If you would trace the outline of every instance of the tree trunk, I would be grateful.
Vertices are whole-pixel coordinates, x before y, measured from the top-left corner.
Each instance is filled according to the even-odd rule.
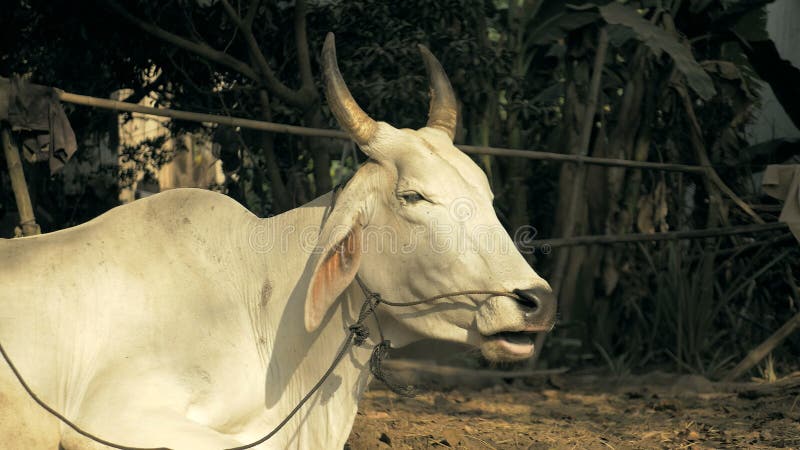
[[[267,174],[270,184],[272,195],[272,203],[277,212],[282,212],[291,209],[295,206],[291,197],[281,176],[281,172],[276,158],[274,146],[274,133],[262,132],[260,142],[261,151],[264,157]],[[259,100],[261,108],[261,114],[264,121],[272,122],[272,117],[269,96],[265,89],[259,90]]]
[[[330,171],[331,165],[331,160],[329,148],[325,140],[317,138],[305,138],[304,142],[307,148],[311,152],[313,163],[313,171],[316,191],[315,196],[321,195],[332,190],[332,179]],[[319,107],[315,106],[305,112],[305,121],[307,126],[315,128],[323,128],[322,115]]]
[[[575,130],[580,130],[578,134],[570,133],[567,137],[572,145],[568,147],[573,154],[588,154],[593,130],[595,126],[595,114],[597,110],[602,75],[608,43],[608,36],[604,27],[599,29],[589,84],[587,88],[585,108],[579,103],[575,79],[588,79],[573,77],[568,87],[568,101],[572,102],[565,119],[574,120],[576,125]],[[559,210],[564,210],[562,236],[569,237],[579,230],[586,213],[584,190],[587,170],[585,164],[577,164],[574,178],[565,180],[563,171],[559,182],[562,189],[566,183],[571,184],[568,197],[559,197]],[[569,320],[572,314],[575,284],[571,281],[577,274],[581,261],[585,256],[582,251],[562,249],[557,255],[552,284],[558,298],[565,319]],[[588,70],[585,64],[576,64],[577,70]],[[569,293],[562,291],[565,287],[574,291]],[[569,124],[565,129],[570,129]]]

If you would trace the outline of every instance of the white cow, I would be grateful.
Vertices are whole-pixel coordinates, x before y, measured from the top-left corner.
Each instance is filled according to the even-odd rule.
[[[461,290],[515,291],[520,297],[473,294],[402,308],[380,306],[376,312],[384,334],[396,347],[427,337],[477,345],[488,359],[498,361],[526,359],[534,352],[529,333],[549,330],[554,322],[555,304],[548,284],[525,262],[496,218],[486,177],[468,157],[454,147],[455,97],[440,64],[425,48],[421,48],[431,82],[432,99],[428,125],[420,130],[399,129],[370,119],[353,100],[336,66],[333,37],[329,34],[323,53],[327,99],[337,119],[370,158],[332,202],[331,194],[274,218],[260,219],[226,196],[195,189],[173,190],[117,208],[83,225],[41,236],[0,241],[0,341],[28,384],[45,402],[89,432],[120,445],[182,449],[223,449],[253,441],[277,425],[321,377],[338,351],[365,298],[354,277],[392,301],[409,301]],[[257,448],[341,449],[349,434],[360,397],[369,380],[368,359],[378,336],[375,320],[370,318],[371,337],[364,347],[352,347],[324,385],[276,436]],[[4,363],[0,367],[0,447],[8,449],[106,449],[74,432],[32,403]]]

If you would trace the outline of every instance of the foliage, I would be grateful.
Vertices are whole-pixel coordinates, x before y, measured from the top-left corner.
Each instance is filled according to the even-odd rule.
[[[635,10],[618,3],[610,3],[599,8],[602,17],[609,25],[620,25],[633,32],[637,41],[647,46],[657,59],[663,51],[667,53],[674,63],[675,69],[685,76],[688,84],[703,100],[708,100],[716,94],[714,86],[710,77],[697,62],[689,49],[677,40],[666,30],[653,24],[646,20]],[[625,33],[619,32],[623,37],[614,43],[617,47],[625,44]]]

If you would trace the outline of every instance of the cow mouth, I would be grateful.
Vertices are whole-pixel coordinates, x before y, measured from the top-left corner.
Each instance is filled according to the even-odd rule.
[[[506,331],[486,336],[485,337],[486,343],[495,347],[506,355],[515,359],[527,358],[533,355],[535,348],[534,343],[536,332],[520,331]]]

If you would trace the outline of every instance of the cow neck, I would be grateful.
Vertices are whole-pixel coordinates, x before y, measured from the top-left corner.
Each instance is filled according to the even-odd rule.
[[[305,297],[314,266],[313,242],[306,242],[310,236],[317,236],[331,208],[333,194],[326,194],[310,203],[275,217],[261,220],[257,232],[267,239],[275,240],[270,249],[254,256],[262,258],[260,266],[265,276],[261,283],[259,295],[252,295],[248,307],[262,367],[260,378],[264,381],[263,399],[258,404],[262,423],[278,424],[286,419],[285,430],[271,438],[280,445],[294,446],[292,439],[303,441],[302,448],[322,448],[331,443],[315,442],[316,437],[336,436],[350,429],[356,413],[358,400],[368,381],[369,347],[351,347],[353,333],[348,327],[358,321],[359,307],[364,301],[364,295],[355,284],[346,290],[318,329],[310,334],[304,328]],[[309,401],[300,414],[294,415],[307,397]],[[263,425],[253,430],[260,435],[265,431]],[[265,291],[269,291],[269,298],[265,298]]]

